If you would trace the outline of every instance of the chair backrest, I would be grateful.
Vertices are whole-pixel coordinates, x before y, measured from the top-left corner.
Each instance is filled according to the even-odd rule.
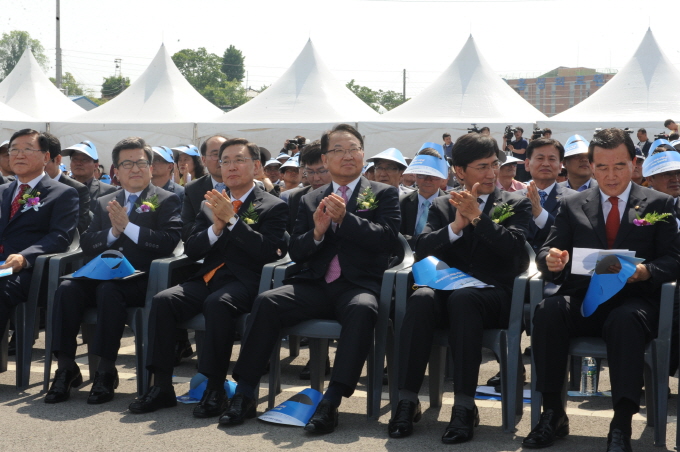
[[[173,251],[173,255],[174,257],[178,257],[184,254],[184,242],[180,239],[178,243]]]
[[[531,274],[535,274],[538,270],[537,269],[536,260],[536,256],[535,252],[533,248],[529,243],[530,242],[525,241],[525,248],[527,251],[529,258],[529,266],[528,270]]]
[[[75,230],[73,238],[73,239],[67,251],[68,252],[72,252],[77,250],[80,246],[80,236],[79,232],[76,228]]]
[[[393,248],[392,253],[388,267],[391,268],[404,262],[408,264],[412,264],[414,260],[414,255],[412,250],[408,242],[402,234],[398,232],[398,242],[396,242]]]

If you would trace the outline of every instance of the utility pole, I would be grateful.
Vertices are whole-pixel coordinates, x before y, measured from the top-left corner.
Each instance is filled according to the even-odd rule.
[[[403,100],[406,101],[406,69],[403,69]]]
[[[60,0],[56,0],[56,78],[56,87],[61,90],[62,84],[62,59],[60,43]]]
[[[118,77],[122,76],[122,59],[114,59],[115,67],[115,69],[114,76]]]

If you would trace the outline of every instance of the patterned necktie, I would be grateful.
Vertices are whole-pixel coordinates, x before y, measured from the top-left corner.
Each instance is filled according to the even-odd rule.
[[[11,206],[10,216],[10,220],[12,219],[19,210],[21,206],[19,202],[26,190],[28,190],[30,186],[27,184],[21,184],[19,188],[19,192],[13,200]]]
[[[226,264],[222,263],[216,267],[203,275],[203,279],[206,284],[206,286],[209,282],[214,276],[217,271],[218,270]],[[243,203],[243,202],[239,200],[236,200],[232,202],[233,208],[235,213],[238,213],[239,210]],[[215,188],[219,190],[217,187]],[[216,184],[219,185],[221,184]]]
[[[609,250],[613,248],[614,243],[620,224],[620,218],[618,202],[618,197],[610,197],[609,200],[612,206],[607,218],[605,226],[608,246]]]
[[[541,207],[543,207],[546,200],[547,200],[548,194],[544,191],[542,190],[538,190],[538,193],[540,197],[540,203]]]
[[[421,234],[427,222],[428,213],[430,205],[431,204],[429,200],[425,200],[421,205],[420,213],[420,217],[418,219],[418,223],[416,224],[415,233],[416,236]]]
[[[220,183],[215,184],[215,189],[220,193],[222,193],[224,189],[225,190],[226,190],[226,186],[225,184],[220,182]]]
[[[134,208],[134,206],[138,198],[138,195],[132,194],[130,194],[128,198],[127,205],[127,215],[129,216],[132,212]]]
[[[341,269],[337,253],[333,258],[329,264],[325,277],[326,282],[330,283],[338,279],[341,273]],[[346,186],[340,186],[339,190],[343,199],[347,205],[348,201],[347,192],[350,188]]]

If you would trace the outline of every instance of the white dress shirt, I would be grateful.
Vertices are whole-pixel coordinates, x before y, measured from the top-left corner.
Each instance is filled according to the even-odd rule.
[[[448,230],[449,234],[449,239],[452,244],[454,242],[463,236],[463,231],[461,230],[459,234],[455,234],[449,224]],[[488,198],[490,194],[485,194],[483,195],[478,195],[478,198],[482,200],[483,202],[479,204],[479,209],[483,212],[485,206]]]
[[[132,222],[128,222],[127,226],[123,232],[126,235],[137,245],[139,239],[140,227]],[[137,200],[141,201],[140,197],[142,192],[131,193],[124,189],[125,193],[125,202],[123,206],[125,208],[127,207],[129,196],[133,194],[137,196]],[[109,231],[107,238],[107,246],[111,246],[117,239],[113,234],[112,227]],[[134,205],[133,208],[134,211]]]
[[[219,236],[215,234],[212,227],[208,227],[208,235],[209,241],[211,246],[217,241],[222,234],[222,231]],[[245,201],[253,190],[255,186],[254,184],[242,197],[236,199],[234,198],[231,199],[232,203],[235,201],[240,201],[245,204]],[[234,228],[239,219],[238,215],[236,215],[236,221],[233,225],[227,224],[226,227],[230,231]],[[241,207],[245,206],[243,203]]]

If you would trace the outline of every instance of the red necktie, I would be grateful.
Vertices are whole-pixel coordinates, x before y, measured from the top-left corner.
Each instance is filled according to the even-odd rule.
[[[224,266],[224,262],[210,271],[203,275],[203,279],[206,284],[207,285],[209,281],[213,278],[217,270]],[[243,203],[243,202],[239,200],[236,200],[232,202],[235,214],[236,212],[237,214],[239,210]]]
[[[19,210],[21,206],[19,202],[25,192],[29,187],[29,185],[27,184],[21,184],[20,187],[19,191],[15,198],[13,200],[11,205],[10,218],[11,220]]]
[[[608,246],[609,250],[613,248],[614,243],[620,224],[620,217],[618,203],[618,197],[610,197],[609,200],[612,206],[607,218],[605,227]]]
[[[338,279],[341,274],[341,269],[338,255],[335,255],[329,264],[325,277],[326,282],[330,283]],[[346,205],[348,202],[347,192],[350,188],[346,186],[340,186],[339,188],[342,197]]]

